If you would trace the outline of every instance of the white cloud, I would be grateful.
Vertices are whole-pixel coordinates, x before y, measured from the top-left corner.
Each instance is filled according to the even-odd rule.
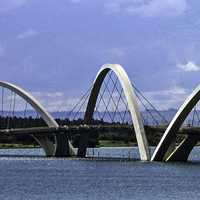
[[[182,14],[187,10],[188,6],[186,0],[162,0],[164,1],[158,0],[153,0],[149,2],[140,6],[141,7],[135,8],[133,7],[127,8],[127,11],[132,14],[137,14],[143,16],[149,17],[168,16],[177,16]]]
[[[71,111],[71,110],[80,99],[77,97],[69,98],[66,94],[62,92],[57,91],[55,92],[31,92],[32,95],[46,108],[49,112],[62,111]]]
[[[65,95],[61,92],[32,92],[33,95],[39,97],[39,98],[46,97],[53,98],[62,97]]]
[[[125,54],[124,50],[121,48],[112,48],[107,50],[106,49],[105,53],[110,59],[117,60],[121,59]]]
[[[180,107],[190,93],[190,91],[186,90],[186,89],[179,86],[175,86],[165,90],[143,92],[144,96],[159,110],[166,110],[172,108],[176,108]],[[31,93],[49,112],[62,111],[71,111],[72,109],[75,105],[80,100],[80,96],[75,97],[67,96],[68,95],[62,92],[56,91],[54,92],[31,92]],[[110,112],[111,111],[115,110],[115,106],[111,100],[109,107],[107,108]],[[100,103],[98,110],[101,111],[105,111],[105,106],[103,102]],[[123,103],[120,103],[119,107],[117,108],[121,111],[125,111],[125,107]],[[113,95],[113,98],[117,103],[119,95],[118,93]],[[105,95],[104,100],[106,103],[110,100],[109,99],[109,94]],[[87,100],[84,106],[83,106],[81,111],[85,112]],[[140,105],[142,110],[144,108]]]
[[[26,0],[1,0],[0,3],[0,14],[3,14],[11,11],[21,7],[25,5],[28,1]]]
[[[80,0],[69,0],[70,3],[75,3],[73,4],[79,3],[82,1]]]
[[[143,92],[144,96],[159,110],[166,110],[172,108],[176,108],[180,107],[188,95],[189,95],[190,91],[178,86],[174,86],[174,87],[164,90],[155,91]],[[80,96],[74,97],[68,96],[63,92],[58,91],[52,92],[42,92],[38,91],[36,92],[31,92],[31,93],[49,112],[64,111],[71,111],[72,109],[80,99]],[[24,110],[25,104],[22,100],[23,99],[19,98],[15,100],[17,101],[15,110]],[[111,111],[115,110],[116,103],[115,105],[111,100],[109,107],[107,108],[110,112]],[[126,107],[121,101],[118,108],[121,111],[125,111]],[[101,111],[105,111],[105,106],[103,102],[100,103],[98,110]],[[113,99],[117,102],[119,97],[117,93],[113,95]],[[85,104],[80,111],[84,112],[86,109],[87,100]],[[105,96],[104,101],[107,103],[109,100],[109,96]],[[8,102],[7,108],[9,109],[10,104]],[[10,96],[9,98],[9,93],[7,99],[11,98]],[[140,105],[141,106],[141,110],[144,108]],[[77,111],[79,107],[79,105],[76,110]],[[29,109],[32,107],[28,108]]]
[[[120,3],[114,2],[110,3],[105,4],[105,8],[107,13],[110,14],[115,13],[119,13],[121,11],[121,7]]]
[[[123,0],[125,1],[119,0],[114,0],[116,1],[109,2],[105,4],[105,6],[107,13],[114,13],[125,12],[131,14],[138,15],[144,17],[151,17],[170,16],[178,16],[184,13],[189,7],[189,6],[186,0],[151,0],[147,1],[143,0]]]
[[[182,70],[187,72],[198,71],[200,70],[200,67],[193,62],[191,61],[190,61],[185,64],[178,64],[177,67]]]
[[[84,100],[83,99],[80,103],[81,95],[75,96],[74,97],[70,96],[70,97],[66,94],[62,92],[57,92],[59,91],[55,92],[31,92],[32,95],[46,108],[49,112],[64,111],[71,111],[78,102],[79,102],[79,104],[76,108],[75,111],[78,111],[80,107]],[[98,111],[105,111],[105,105],[104,103],[108,103],[110,98],[109,95],[108,91],[107,93],[104,93],[104,102],[102,100],[101,103],[99,105]],[[116,102],[118,101],[119,95],[118,93],[114,93],[113,96],[113,100],[115,101],[115,105],[111,100],[107,110],[111,111],[115,110]],[[122,102],[118,107],[119,111],[123,111],[127,108],[126,107]],[[81,108],[80,112],[85,112],[87,104],[87,99],[84,104]]]
[[[178,108],[182,104],[189,94],[189,91],[184,88],[183,88],[179,86],[175,86],[166,90],[152,91],[148,92],[144,92],[144,94],[147,98],[157,109],[162,110],[166,110],[172,108]]]
[[[38,33],[37,31],[31,28],[21,33],[17,36],[17,39],[24,39],[36,36]]]

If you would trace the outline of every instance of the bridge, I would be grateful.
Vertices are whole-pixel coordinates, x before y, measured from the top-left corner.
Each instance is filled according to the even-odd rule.
[[[154,106],[131,81],[122,66],[115,64],[107,64],[102,66],[95,79],[92,85],[84,95],[80,99],[70,112],[66,112],[66,117],[71,121],[81,121],[78,125],[59,124],[57,120],[31,95],[23,89],[8,82],[0,81],[1,92],[0,135],[31,135],[44,151],[46,156],[63,157],[75,156],[80,157],[85,157],[91,132],[100,131],[104,129],[125,127],[130,130],[136,137],[141,161],[186,161],[195,145],[199,142],[200,129],[198,127],[200,123],[200,118],[198,114],[198,103],[200,96],[200,85],[194,91],[187,99],[170,122]],[[162,137],[153,154],[150,154],[149,145],[145,129],[147,126],[156,131],[163,133]],[[80,132],[82,129],[78,150],[75,149],[70,139],[70,133]],[[189,128],[187,120],[190,115],[190,126]]]

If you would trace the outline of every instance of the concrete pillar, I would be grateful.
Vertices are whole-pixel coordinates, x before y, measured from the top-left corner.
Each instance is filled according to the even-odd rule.
[[[57,157],[67,157],[71,156],[70,154],[69,143],[67,134],[65,132],[61,132],[57,134],[56,135],[56,142],[54,156]]]
[[[89,132],[87,132],[83,133],[80,137],[79,147],[78,150],[77,157],[85,157],[86,155],[88,144],[89,138],[89,134],[90,136]]]

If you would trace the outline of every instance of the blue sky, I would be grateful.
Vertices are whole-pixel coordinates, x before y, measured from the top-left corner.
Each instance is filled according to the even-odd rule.
[[[199,77],[200,71],[200,2],[195,0],[73,0],[0,0],[0,57],[1,79],[15,83],[30,91],[50,110],[65,109],[87,90],[94,78],[100,66],[106,63],[118,63],[124,66],[131,79],[155,105],[162,109],[177,107],[200,81]]]

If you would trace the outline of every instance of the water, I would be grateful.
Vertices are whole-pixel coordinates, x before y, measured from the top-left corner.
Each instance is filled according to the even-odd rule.
[[[193,199],[195,200],[200,198],[200,172],[199,174],[200,166],[200,148],[195,148],[190,158],[193,162],[183,163],[152,163],[135,161],[109,160],[105,161],[99,160],[60,159],[45,158],[43,151],[39,149],[29,150],[17,149],[19,150],[0,150],[0,186],[1,190],[0,195],[0,199],[7,200],[12,199],[17,200],[30,199],[43,200],[47,199],[54,200],[60,200],[64,199],[75,200],[133,200],[139,200],[182,199],[180,200]],[[128,157],[137,149],[123,148],[118,148],[114,150],[107,148],[95,149],[95,153],[105,156],[110,157],[110,153],[116,157]],[[94,153],[91,149],[88,154]]]

